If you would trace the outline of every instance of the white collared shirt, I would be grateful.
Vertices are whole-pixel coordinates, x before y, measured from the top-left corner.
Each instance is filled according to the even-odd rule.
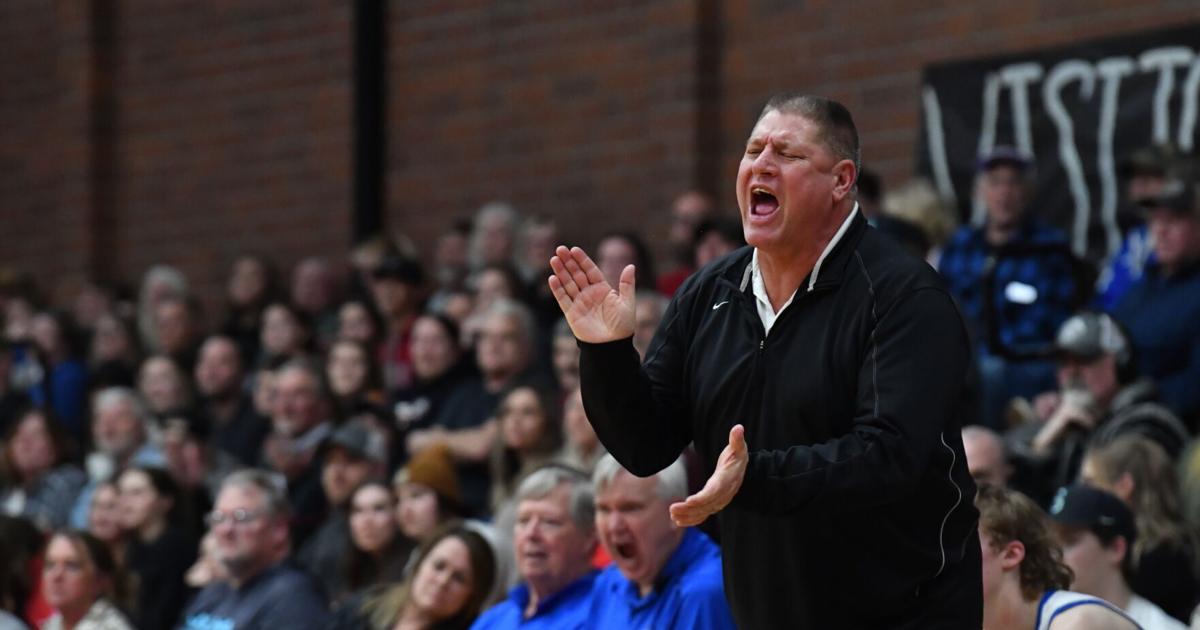
[[[792,294],[779,310],[775,311],[768,296],[758,263],[758,249],[755,248],[752,255],[751,266],[752,291],[756,299],[757,310],[767,335],[780,315],[794,300],[799,289]],[[810,273],[806,291],[811,291],[814,286],[823,262],[828,255],[848,230],[858,211],[857,201],[854,207],[822,252]]]

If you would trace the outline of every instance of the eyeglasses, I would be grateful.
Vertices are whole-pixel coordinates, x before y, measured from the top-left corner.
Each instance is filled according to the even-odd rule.
[[[205,517],[205,523],[210,527],[215,527],[227,521],[235,525],[245,524],[258,518],[263,515],[263,510],[248,510],[239,508],[227,513],[215,510],[208,513]]]

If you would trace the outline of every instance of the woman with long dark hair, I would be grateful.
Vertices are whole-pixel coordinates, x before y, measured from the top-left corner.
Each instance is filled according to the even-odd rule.
[[[123,598],[125,581],[123,572],[105,544],[86,532],[67,530],[53,534],[46,548],[42,576],[43,592],[48,602],[57,612],[42,626],[42,630],[133,630],[133,626],[118,607]]]
[[[413,574],[403,582],[376,587],[342,607],[330,627],[337,630],[465,630],[479,616],[495,578],[495,559],[493,550],[481,535],[453,522],[435,534],[418,549]]]
[[[0,507],[0,512],[27,517],[45,531],[51,531],[66,525],[74,502],[87,481],[86,473],[69,463],[70,441],[63,428],[50,418],[48,411],[32,407],[22,413],[0,442],[5,447],[0,457]]]
[[[180,498],[178,486],[167,471],[159,468],[132,467],[125,470],[116,480],[120,498],[122,527],[131,534],[126,549],[126,568],[139,579],[131,612],[132,619],[139,630],[167,630],[173,628],[186,601],[187,591],[183,576],[196,558],[197,544],[184,533],[173,517]]]
[[[357,487],[349,496],[349,518],[350,543],[343,567],[340,593],[334,593],[334,600],[341,600],[378,584],[400,580],[415,544],[401,533],[394,517],[396,500],[387,484],[380,480],[368,480]]]

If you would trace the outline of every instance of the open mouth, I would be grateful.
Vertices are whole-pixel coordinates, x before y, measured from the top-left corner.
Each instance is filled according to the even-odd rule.
[[[755,187],[751,189],[750,208],[750,214],[757,216],[764,216],[769,215],[776,211],[779,207],[779,203],[774,194],[761,187]]]
[[[616,545],[615,550],[618,557],[622,559],[632,559],[636,554],[636,547],[631,543],[622,543]]]

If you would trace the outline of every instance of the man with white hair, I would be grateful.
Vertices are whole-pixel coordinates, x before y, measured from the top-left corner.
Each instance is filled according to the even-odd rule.
[[[596,546],[593,495],[586,475],[567,467],[552,465],[532,472],[519,486],[516,494],[517,512],[513,540],[516,564],[523,583],[511,590],[506,598],[483,614],[472,626],[472,630],[545,629],[566,630],[597,627],[588,616],[591,595],[596,576],[590,561]]]
[[[593,589],[591,620],[595,627],[733,629],[735,625],[724,594],[720,549],[705,535],[696,529],[676,527],[670,516],[669,506],[687,497],[687,470],[682,458],[651,477],[637,478],[621,466],[612,455],[605,455],[597,464],[593,477],[593,488],[596,499],[596,528],[601,542],[615,562],[600,574]]]
[[[161,448],[150,439],[151,427],[149,413],[142,401],[133,390],[123,387],[110,387],[100,391],[94,396],[92,429],[94,450],[87,458],[86,467],[90,480],[77,499],[71,515],[71,526],[86,529],[93,491],[99,483],[116,477],[129,466],[166,467],[166,460]]]

